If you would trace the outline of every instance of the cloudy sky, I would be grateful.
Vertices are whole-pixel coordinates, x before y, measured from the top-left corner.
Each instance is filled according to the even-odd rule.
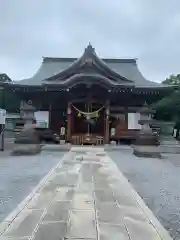
[[[158,82],[164,79],[172,73],[180,73],[180,0],[76,0],[0,0],[0,72],[5,72],[14,80],[18,80],[32,76],[41,64],[42,56],[59,57],[77,57],[81,55],[86,45],[90,41],[98,54],[102,57],[119,58],[138,58],[139,67],[144,76],[149,79]]]

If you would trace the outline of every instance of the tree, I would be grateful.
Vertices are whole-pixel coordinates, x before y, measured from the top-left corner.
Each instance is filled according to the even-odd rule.
[[[5,88],[4,90],[0,90],[0,108],[4,108],[8,111],[11,112],[15,112],[19,110],[20,104],[20,99],[17,94],[16,94],[11,90],[9,88],[9,90]],[[11,83],[12,81],[10,77],[5,73],[0,73],[0,83]]]
[[[0,108],[4,108],[9,112],[15,112],[19,111],[20,103],[20,99],[17,94],[16,94],[11,91],[4,90],[5,92],[4,93],[4,107],[3,104],[3,98],[2,93],[3,95],[3,90],[1,90],[0,91]]]
[[[167,121],[174,120],[180,116],[180,90],[174,92],[173,93],[159,101],[153,105],[153,107],[156,111],[155,118],[159,120],[165,120]]]
[[[166,79],[166,80],[162,82],[163,84],[174,85],[180,85],[180,74],[174,75],[173,74],[171,75],[167,78]]]
[[[180,74],[175,75],[171,74],[164,82],[163,80],[163,84],[174,85],[179,86],[173,93],[159,101],[153,105],[153,107],[156,111],[155,118],[159,120],[168,120],[166,121],[172,120],[176,121],[180,119]]]

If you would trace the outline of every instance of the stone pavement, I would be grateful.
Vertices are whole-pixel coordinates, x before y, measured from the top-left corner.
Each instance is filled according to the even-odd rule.
[[[166,231],[146,206],[142,200],[118,169],[115,164],[106,154],[103,148],[92,148],[79,147],[71,149],[62,162],[49,177],[42,187],[36,192],[33,198],[29,201],[21,212],[16,216],[12,222],[8,218],[0,225],[1,239],[12,240],[28,239],[39,240],[81,239],[102,240],[116,239],[129,240],[148,240],[171,239]]]

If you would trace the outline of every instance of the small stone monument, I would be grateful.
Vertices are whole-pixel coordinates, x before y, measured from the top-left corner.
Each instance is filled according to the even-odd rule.
[[[41,149],[40,141],[37,133],[35,129],[36,125],[35,116],[34,118],[35,107],[33,107],[31,102],[29,100],[28,104],[26,103],[21,103],[20,112],[20,116],[22,121],[24,121],[24,126],[20,132],[16,137],[14,143],[14,148],[12,154],[15,155],[32,155],[40,153]]]
[[[157,147],[159,144],[159,138],[157,133],[153,132],[150,126],[154,121],[151,117],[151,115],[155,112],[147,105],[149,104],[145,103],[139,112],[140,112],[140,118],[139,123],[141,126],[141,128],[139,132],[136,137],[135,143],[133,151],[134,155],[138,156],[139,157],[161,157],[159,150]]]

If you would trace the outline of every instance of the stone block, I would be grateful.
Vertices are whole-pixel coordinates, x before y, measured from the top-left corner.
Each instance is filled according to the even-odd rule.
[[[43,222],[47,221],[48,222],[56,222],[60,221],[67,222],[69,218],[69,210],[71,205],[70,202],[54,202],[48,207],[47,212],[43,219]]]
[[[133,221],[138,221],[144,223],[149,223],[149,220],[148,219],[141,208],[138,205],[134,206],[129,206],[128,204],[125,206],[120,206],[120,209],[122,216],[126,218],[127,219],[131,219]]]
[[[35,155],[40,153],[41,151],[41,145],[39,144],[15,144],[13,148],[13,150],[11,154],[11,155],[16,156],[22,156]]]
[[[13,148],[12,155],[20,156],[21,155],[34,155],[40,153],[41,151],[40,139],[39,138],[37,132],[34,128],[34,125],[32,124],[27,128],[23,127],[25,128],[18,134],[17,134],[14,142],[14,146]]]
[[[34,126],[31,127],[27,129],[23,129],[18,135],[17,134],[14,142],[16,145],[16,143],[19,144],[40,144],[40,142],[37,132],[34,128]]]
[[[35,238],[34,236],[33,240],[51,240],[49,239],[57,240],[61,240],[65,239],[66,234],[67,230],[67,223],[63,222],[53,222],[55,223],[51,223],[41,224],[38,229],[36,233],[35,234]]]
[[[96,230],[95,221],[95,213],[92,211],[77,211],[73,210],[71,214],[70,223],[70,227],[69,231],[67,235],[67,239],[96,239],[97,234]]]
[[[67,187],[73,187],[75,186],[77,182],[78,176],[79,175],[75,174],[65,173],[67,174],[62,174],[56,175],[52,181],[53,184],[57,184],[58,186]]]
[[[101,203],[108,202],[114,202],[114,201],[113,193],[110,189],[105,191],[103,190],[95,190],[95,196],[97,200],[98,201],[103,202]]]
[[[113,203],[109,204],[104,204],[100,203],[96,204],[97,210],[97,217],[99,222],[107,223],[112,224],[122,224],[123,217],[120,210],[116,204],[115,202]]]
[[[10,222],[3,222],[1,223],[0,224],[0,236],[3,232],[4,234],[4,232],[8,227],[10,224]]]
[[[141,239],[152,240],[161,239],[159,235],[155,229],[152,224],[145,222],[140,221],[124,217],[124,223],[126,227],[130,237],[130,239],[137,240]]]
[[[133,207],[137,207],[138,205],[138,204],[131,193],[127,194],[126,195],[126,190],[121,192],[119,191],[114,194],[115,201],[116,200],[121,207],[126,207],[130,208]]]
[[[138,157],[151,158],[161,158],[161,154],[159,150],[160,149],[154,146],[134,146],[133,150],[133,154]]]
[[[30,237],[35,229],[35,228],[39,222],[43,213],[43,210],[26,210],[28,211],[24,211],[19,214],[10,226],[8,230],[5,232],[4,236],[6,237],[17,238],[21,238],[29,236]]]
[[[30,209],[43,209],[47,207],[51,200],[53,196],[53,194],[54,193],[50,192],[41,191],[40,193],[36,193],[36,194],[28,203],[26,207]]]
[[[116,239],[129,240],[129,238],[128,233],[123,225],[113,225],[100,223],[99,226],[99,240],[105,240]]]
[[[71,201],[73,199],[74,193],[74,189],[72,188],[64,187],[61,187],[57,188],[57,189],[54,196],[52,200],[53,202],[62,201]]]
[[[87,209],[91,210],[94,209],[94,205],[93,198],[91,194],[92,193],[84,192],[76,192],[74,196],[73,202],[72,204],[72,208],[76,209],[77,210],[89,210]]]

